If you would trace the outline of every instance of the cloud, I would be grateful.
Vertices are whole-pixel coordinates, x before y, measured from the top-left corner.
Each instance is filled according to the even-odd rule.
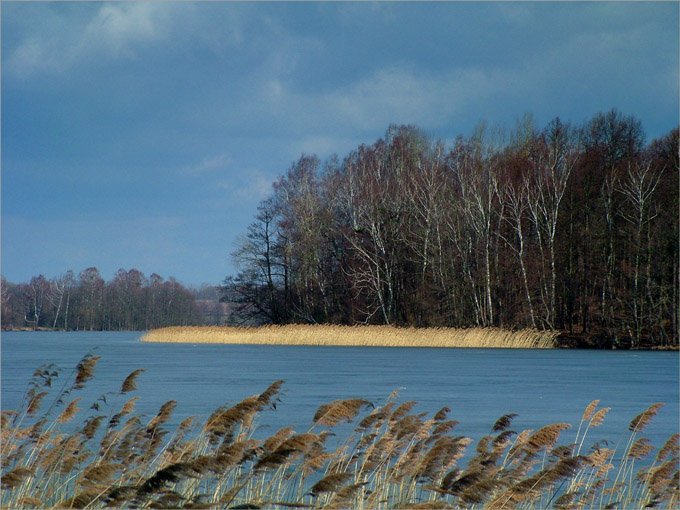
[[[117,4],[106,4],[102,5],[96,15],[84,29],[77,52],[81,54],[95,50],[102,53],[107,53],[115,58],[132,58],[135,53],[135,48],[151,42],[164,39],[167,35],[168,9],[153,2],[132,2]]]
[[[234,116],[242,118],[249,114],[253,122],[262,122],[265,117],[274,118],[285,124],[290,135],[296,135],[299,146],[298,152],[317,151],[328,152],[328,141],[334,138],[352,138],[367,133],[381,132],[391,123],[417,124],[427,128],[441,127],[454,117],[470,110],[472,106],[507,93],[508,83],[524,87],[525,81],[520,72],[514,69],[472,68],[451,69],[440,73],[428,73],[404,67],[385,67],[374,71],[355,82],[345,86],[315,93],[305,93],[279,80],[269,80],[261,84],[257,95],[242,103]]]
[[[65,73],[81,66],[124,60],[135,60],[149,49],[161,49],[165,52],[187,50],[189,46],[198,46],[222,57],[228,49],[242,45],[244,41],[242,6],[232,4],[213,15],[214,6],[200,8],[193,4],[181,2],[148,2],[79,3],[75,6],[58,4],[16,5],[2,11],[7,23],[3,22],[3,30],[13,32],[9,44],[3,45],[3,70],[14,76],[24,79],[45,73]],[[20,18],[32,19],[33,23],[23,23]]]
[[[147,44],[167,37],[171,11],[166,7],[154,2],[130,2],[117,4],[101,4],[96,11],[90,7],[82,10],[76,15],[69,9],[60,10],[55,8],[27,12],[11,11],[5,17],[30,16],[36,20],[36,26],[18,24],[14,29],[19,31],[17,44],[4,49],[7,69],[11,75],[27,78],[39,73],[66,72],[83,61],[93,58],[131,59],[135,57],[137,49]]]
[[[233,161],[231,157],[226,154],[220,154],[215,156],[207,157],[195,164],[186,166],[180,170],[181,174],[189,176],[199,176],[216,171],[228,168]]]
[[[227,193],[224,198],[230,201],[236,200],[243,201],[259,202],[269,196],[272,190],[273,177],[259,170],[249,170],[233,176],[228,179],[223,178],[216,181],[215,186],[218,190],[222,190]]]

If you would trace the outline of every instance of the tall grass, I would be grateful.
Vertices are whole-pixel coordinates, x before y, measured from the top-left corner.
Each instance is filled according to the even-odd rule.
[[[608,409],[595,401],[588,405],[573,437],[568,423],[551,423],[537,430],[511,430],[517,415],[503,414],[473,448],[471,439],[455,433],[458,422],[450,418],[448,407],[430,416],[415,411],[416,402],[398,402],[395,393],[379,404],[359,398],[338,400],[320,405],[307,430],[297,431],[284,426],[269,437],[256,438],[258,414],[273,411],[280,402],[281,380],[237,403],[218,408],[202,422],[189,417],[174,428],[168,425],[177,402],[169,400],[150,418],[135,413],[136,380],[143,372],[138,369],[125,378],[118,390],[88,406],[76,395],[92,376],[99,358],[87,355],[57,390],[62,374],[51,365],[35,372],[21,410],[2,412],[2,508],[39,507],[82,508],[122,507],[147,508],[344,508],[369,509],[412,508],[531,509],[676,507],[680,503],[678,434],[674,434],[657,452],[641,433],[662,407],[656,403],[631,420],[625,450],[619,452],[602,445],[586,446],[588,431],[604,422]],[[567,443],[559,446],[559,440],[568,435]],[[643,469],[634,466],[645,460]]]
[[[142,340],[148,342],[251,344],[342,346],[415,347],[465,347],[508,348],[549,348],[555,346],[556,332],[529,329],[513,331],[496,328],[471,328],[467,329],[445,328],[399,328],[391,326],[292,325],[270,326],[257,327],[169,327],[152,330],[143,336]]]

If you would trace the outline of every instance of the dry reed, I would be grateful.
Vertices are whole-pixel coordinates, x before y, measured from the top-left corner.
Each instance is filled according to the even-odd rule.
[[[497,328],[471,328],[467,329],[445,328],[402,328],[389,326],[293,325],[269,326],[256,327],[211,327],[207,326],[185,327],[169,327],[151,330],[142,337],[142,341],[149,342],[204,343],[274,345],[353,346],[394,347],[519,348],[554,348],[558,332],[529,329],[514,331]]]
[[[595,445],[586,455],[580,453],[589,428],[601,425],[609,408],[598,409],[599,400],[588,404],[574,439],[561,446],[556,443],[570,430],[567,423],[549,424],[537,430],[510,431],[518,415],[506,413],[491,426],[491,434],[481,438],[464,461],[472,440],[454,433],[457,421],[448,419],[450,408],[443,408],[432,416],[414,412],[415,402],[396,403],[394,394],[379,406],[360,398],[334,401],[320,406],[310,421],[310,430],[300,433],[287,426],[264,438],[255,438],[257,415],[275,408],[284,381],[276,381],[260,393],[214,411],[203,424],[187,419],[173,430],[168,425],[177,402],[168,400],[150,420],[135,414],[135,398],[102,404],[111,407],[102,414],[86,417],[81,427],[66,424],[75,417],[77,398],[65,405],[64,398],[73,388],[63,389],[54,399],[58,403],[36,418],[27,413],[41,384],[32,386],[21,410],[2,413],[2,508],[108,508],[353,508],[360,509],[418,508],[523,509],[546,508],[676,508],[680,502],[679,434],[672,435],[654,457],[652,443],[635,435],[649,425],[662,406],[656,403],[632,420],[626,450],[619,452]],[[83,386],[93,375],[94,362],[79,365],[74,374],[86,374],[73,385]],[[125,391],[108,394],[123,400],[134,387],[137,370],[122,383]],[[643,459],[649,459],[636,473],[632,466]],[[328,437],[336,434],[329,448]]]

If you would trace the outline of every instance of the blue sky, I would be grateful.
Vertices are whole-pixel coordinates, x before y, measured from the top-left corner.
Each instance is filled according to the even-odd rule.
[[[554,3],[186,3],[135,2],[129,3],[2,3],[2,273],[11,281],[25,281],[39,273],[51,276],[96,265],[107,280],[121,266],[175,277],[186,284],[217,283],[234,270],[229,255],[276,177],[303,153],[315,153],[323,159],[335,152],[342,157],[353,148],[381,137],[390,123],[415,124],[434,137],[451,140],[458,134],[469,135],[480,120],[509,129],[528,111],[540,127],[557,115],[576,124],[613,107],[640,118],[650,140],[678,126],[678,3]]]

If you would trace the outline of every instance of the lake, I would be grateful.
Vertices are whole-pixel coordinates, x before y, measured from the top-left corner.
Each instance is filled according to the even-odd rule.
[[[192,415],[204,420],[218,406],[235,403],[247,396],[261,392],[276,379],[286,380],[277,411],[267,412],[259,419],[264,436],[287,424],[301,432],[307,430],[318,406],[334,399],[360,397],[381,404],[393,390],[399,390],[399,402],[417,400],[416,411],[434,413],[445,405],[451,408],[450,418],[461,421],[455,432],[476,439],[489,432],[496,419],[506,413],[517,413],[512,429],[537,428],[552,422],[568,422],[574,426],[560,438],[561,445],[572,441],[585,406],[595,398],[611,410],[601,428],[590,431],[588,445],[605,438],[615,444],[626,439],[628,422],[655,401],[667,403],[644,432],[658,446],[679,429],[679,356],[677,352],[561,350],[395,348],[219,345],[211,344],[147,344],[140,341],[141,332],[5,332],[1,341],[1,394],[3,411],[18,407],[34,369],[50,361],[65,369],[55,385],[57,389],[82,356],[90,352],[101,356],[92,381],[80,393],[81,418],[89,415],[88,406],[107,391],[118,391],[124,378],[138,367],[146,370],[138,379],[138,411],[152,416],[166,400],[178,400],[173,423]],[[116,409],[127,397],[109,394],[107,399]]]

